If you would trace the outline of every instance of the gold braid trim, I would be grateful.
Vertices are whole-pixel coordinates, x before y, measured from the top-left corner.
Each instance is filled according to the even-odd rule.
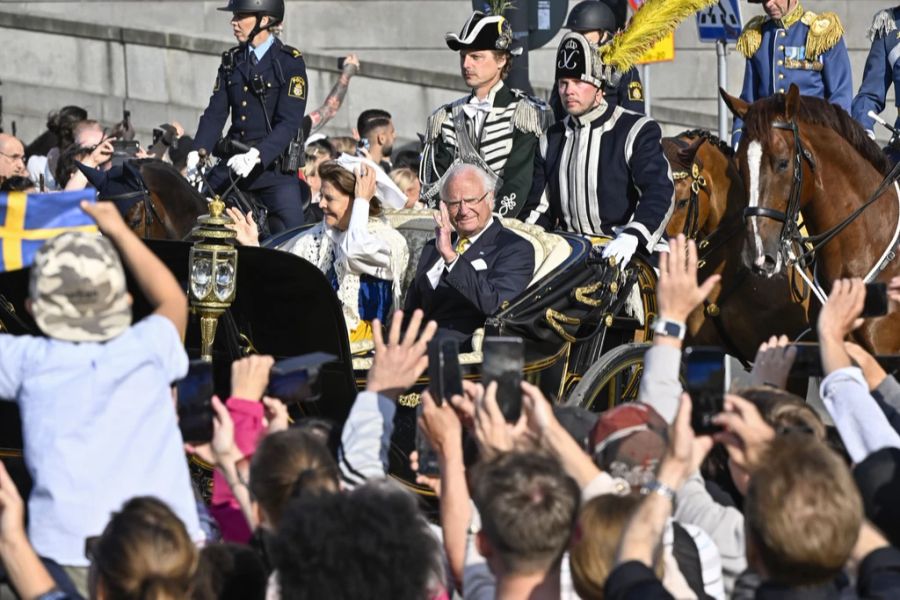
[[[750,58],[755,55],[761,45],[762,39],[762,27],[768,18],[761,16],[756,16],[749,21],[745,27],[738,40],[736,46],[737,50],[747,58]]]
[[[807,60],[813,60],[838,44],[844,34],[844,30],[838,16],[832,12],[827,12],[818,15],[809,27],[806,44],[806,56]]]

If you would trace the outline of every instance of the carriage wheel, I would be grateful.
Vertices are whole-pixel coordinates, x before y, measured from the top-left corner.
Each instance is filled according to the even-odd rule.
[[[622,403],[637,400],[640,386],[640,381],[643,374],[644,356],[651,344],[647,343],[630,343],[621,345],[603,354],[585,373],[581,380],[572,391],[566,400],[567,406],[579,406],[595,412],[601,412]]]

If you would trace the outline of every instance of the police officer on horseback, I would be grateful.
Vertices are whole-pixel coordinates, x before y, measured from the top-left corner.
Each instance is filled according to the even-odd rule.
[[[228,6],[217,9],[233,13],[231,24],[239,45],[225,52],[217,74],[209,104],[200,119],[192,152],[188,158],[188,178],[197,173],[200,149],[214,154],[222,160],[206,175],[209,186],[219,194],[234,184],[240,191],[252,193],[268,211],[269,230],[274,233],[304,224],[300,183],[292,153],[302,152],[302,143],[298,136],[304,115],[308,93],[305,64],[300,51],[282,43],[272,32],[284,18],[284,0],[229,0]],[[230,113],[231,125],[223,141],[218,140]]]

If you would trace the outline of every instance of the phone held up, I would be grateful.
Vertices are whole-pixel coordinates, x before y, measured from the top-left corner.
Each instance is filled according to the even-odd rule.
[[[484,338],[483,349],[483,360],[482,375],[483,383],[485,390],[492,381],[497,383],[496,399],[500,409],[507,422],[515,423],[521,415],[522,401],[521,383],[524,364],[524,345],[521,338],[509,337],[489,337]]]
[[[683,358],[685,389],[690,396],[692,403],[691,426],[697,435],[713,433],[720,428],[712,422],[713,417],[724,411],[724,396],[729,379],[725,352],[719,348],[690,347],[685,350]]]
[[[865,283],[866,292],[865,301],[861,315],[863,317],[872,317],[883,316],[887,314],[889,308],[888,304],[887,285],[885,282]]]
[[[277,398],[288,405],[305,403],[318,401],[321,396],[318,386],[318,375],[323,365],[334,361],[337,357],[331,354],[320,352],[315,352],[280,360],[273,365],[270,371],[269,384],[265,394],[271,397]]]
[[[213,425],[214,413],[211,401],[214,391],[214,384],[212,363],[200,360],[191,361],[187,375],[176,384],[177,401],[176,405],[180,430],[184,441],[193,444],[202,444],[211,441],[213,436]]]
[[[453,339],[434,339],[428,343],[428,359],[429,391],[435,403],[440,406],[454,395],[462,395],[462,373],[459,361],[459,351],[458,342]],[[418,473],[427,476],[439,476],[439,464],[437,454],[431,446],[421,429],[417,427],[416,432],[416,448],[418,456]],[[417,413],[421,416],[422,404],[420,403]]]

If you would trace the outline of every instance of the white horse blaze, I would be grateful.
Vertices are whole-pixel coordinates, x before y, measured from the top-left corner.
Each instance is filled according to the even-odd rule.
[[[749,207],[755,208],[759,206],[760,185],[760,181],[762,154],[762,149],[761,145],[758,141],[754,141],[749,144],[747,153],[750,179],[749,202]],[[757,221],[758,217],[754,215],[749,217],[752,228],[756,253],[756,264],[761,265],[765,262],[762,242]]]

